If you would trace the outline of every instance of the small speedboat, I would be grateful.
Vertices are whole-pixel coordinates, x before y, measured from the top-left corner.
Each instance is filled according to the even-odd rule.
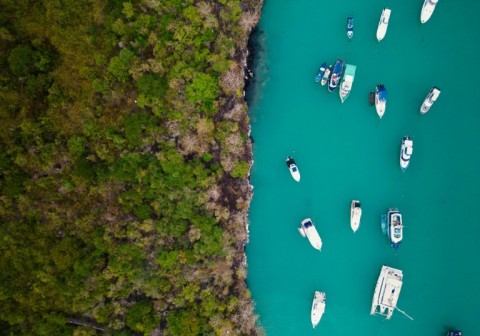
[[[342,76],[344,69],[344,61],[340,59],[337,59],[333,69],[333,72],[330,78],[329,84],[328,88],[329,92],[333,92],[337,87]]]
[[[421,114],[424,114],[428,112],[430,108],[437,99],[441,92],[439,88],[435,86],[429,91],[429,92],[421,106],[420,111]]]
[[[353,200],[351,203],[351,209],[350,224],[353,231],[355,233],[358,229],[359,228],[362,214],[361,203],[357,200]]]
[[[391,10],[387,8],[384,8],[381,15],[377,29],[377,31],[376,36],[378,41],[380,41],[385,37],[387,30],[391,13]]]
[[[382,232],[387,235],[391,246],[396,250],[400,247],[403,239],[403,226],[402,215],[397,208],[390,208],[387,213],[381,215],[381,222]]]
[[[353,17],[348,17],[347,20],[347,36],[350,40],[353,36],[354,21]]]
[[[402,140],[400,155],[400,165],[403,172],[407,169],[410,162],[411,157],[413,153],[413,140],[409,139],[411,138],[407,136],[404,136]]]
[[[438,2],[438,0],[425,0],[423,6],[422,5],[421,15],[420,19],[422,24],[428,21],[433,13]]]
[[[462,336],[462,332],[459,330],[449,330],[447,334],[447,336]]]
[[[286,162],[288,168],[294,180],[298,182],[300,181],[300,173],[293,158],[289,157],[287,157]]]
[[[339,93],[342,103],[347,99],[351,91],[355,76],[356,69],[356,65],[346,64],[344,75],[341,83]]]
[[[384,85],[383,84],[379,84],[376,88],[375,95],[375,105],[377,113],[381,120],[385,112],[386,108],[386,102],[388,95],[387,91]]]
[[[315,292],[312,305],[311,314],[311,321],[314,329],[317,326],[321,319],[325,311],[326,303],[326,294],[323,292],[315,291]]]
[[[307,238],[312,246],[316,249],[321,251],[322,245],[322,240],[315,227],[312,220],[309,218],[305,218],[301,223],[301,227],[300,225],[299,231],[302,236]]]
[[[323,76],[321,80],[321,85],[324,86],[329,80],[333,69],[333,65],[330,65],[325,71]]]
[[[319,69],[318,73],[317,74],[314,79],[315,81],[316,82],[320,82],[326,70],[327,66],[328,65],[324,62]]]
[[[369,97],[369,103],[372,107],[375,103],[375,92],[370,92]]]

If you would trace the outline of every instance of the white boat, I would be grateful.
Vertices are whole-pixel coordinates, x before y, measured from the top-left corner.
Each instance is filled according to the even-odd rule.
[[[355,233],[358,229],[359,228],[362,214],[361,203],[357,200],[353,200],[351,203],[351,209],[350,224],[353,231]]]
[[[377,113],[381,120],[385,112],[386,108],[386,102],[388,95],[388,93],[384,85],[380,84],[376,86],[375,97],[375,105]]]
[[[411,157],[413,153],[413,141],[410,137],[406,136],[402,138],[402,141],[400,155],[400,165],[403,172],[407,169],[410,162]]]
[[[314,225],[312,220],[310,218],[306,218],[301,222],[301,226],[299,229],[300,234],[304,237],[307,237],[310,243],[315,249],[320,250],[321,250],[322,246],[322,241]]]
[[[286,162],[288,168],[294,180],[298,182],[300,181],[300,173],[293,158],[289,157],[287,157]]]
[[[341,83],[339,92],[340,98],[342,102],[343,103],[345,99],[347,99],[351,91],[355,76],[356,69],[356,65],[346,64],[346,68],[345,69],[343,78]]]
[[[441,92],[439,88],[435,86],[429,91],[429,92],[421,106],[420,111],[421,114],[424,114],[428,112],[430,108],[437,99],[439,96]]]
[[[422,5],[421,15],[420,19],[422,24],[428,21],[433,13],[438,2],[438,0],[425,0],[423,6]]]
[[[315,292],[312,305],[311,315],[311,319],[313,327],[314,328],[317,326],[321,319],[324,313],[326,305],[326,294],[323,292],[315,291]]]
[[[333,65],[330,65],[325,71],[320,83],[323,87],[329,81],[330,77],[331,74],[333,69]]]
[[[380,41],[385,37],[387,30],[391,13],[391,10],[388,8],[384,8],[381,15],[377,29],[377,31],[376,36],[378,41]]]
[[[403,272],[400,270],[383,265],[374,292],[370,314],[380,314],[386,316],[386,319],[390,319],[395,309],[397,309],[397,304],[402,286]]]

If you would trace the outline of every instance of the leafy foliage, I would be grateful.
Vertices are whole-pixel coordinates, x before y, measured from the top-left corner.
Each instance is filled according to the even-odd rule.
[[[256,333],[252,304],[245,283],[243,249],[247,239],[244,220],[251,196],[247,179],[251,151],[248,139],[248,122],[239,79],[247,37],[253,25],[241,22],[256,22],[261,4],[253,0],[191,1],[167,0],[112,1],[0,0],[0,151],[0,285],[0,335],[148,335],[152,334],[173,335],[251,335]]]

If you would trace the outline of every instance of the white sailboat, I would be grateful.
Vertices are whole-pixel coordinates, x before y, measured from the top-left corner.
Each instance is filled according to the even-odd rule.
[[[386,319],[390,319],[395,308],[411,319],[406,313],[397,308],[397,304],[403,283],[402,281],[403,277],[403,271],[383,265],[374,291],[370,315],[377,314],[386,316]]]
[[[315,291],[315,292],[312,305],[311,314],[311,321],[314,329],[317,326],[321,319],[324,313],[326,305],[326,294],[323,292]]]
[[[312,220],[309,218],[305,218],[301,223],[301,227],[298,229],[300,233],[303,237],[307,237],[310,243],[315,249],[320,250],[321,250],[322,246],[322,241],[314,225]]]
[[[438,2],[438,0],[425,0],[423,6],[422,5],[421,15],[420,19],[422,24],[428,21],[433,13]]]
[[[351,206],[350,211],[351,209],[350,224],[352,229],[354,233],[359,229],[362,213],[361,205],[359,201],[358,200],[354,200],[351,202]]]
[[[388,8],[384,8],[381,15],[377,29],[377,31],[376,36],[378,41],[380,41],[385,37],[387,30],[391,13],[391,10]]]

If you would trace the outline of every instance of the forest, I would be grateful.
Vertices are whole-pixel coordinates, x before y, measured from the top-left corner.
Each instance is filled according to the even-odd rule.
[[[248,177],[251,161],[250,125],[243,93],[248,39],[260,16],[262,0],[142,0],[132,1],[106,0],[0,0],[0,269],[0,335],[182,335],[255,335],[263,333],[257,326],[246,278],[244,248],[248,238],[246,226],[251,193]]]

